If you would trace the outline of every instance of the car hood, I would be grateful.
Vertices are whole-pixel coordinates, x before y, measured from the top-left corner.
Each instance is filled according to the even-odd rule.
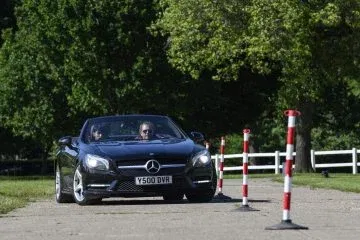
[[[160,157],[187,157],[191,156],[194,150],[195,145],[193,141],[188,139],[166,139],[162,140],[141,141],[119,142],[108,142],[97,144],[98,155],[104,156],[108,157],[112,159],[130,159],[137,158]]]

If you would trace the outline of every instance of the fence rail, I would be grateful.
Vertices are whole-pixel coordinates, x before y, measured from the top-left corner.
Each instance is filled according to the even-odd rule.
[[[352,167],[352,174],[358,174],[358,169],[357,169],[360,164],[357,160],[357,155],[360,151],[355,148],[350,149],[352,150],[343,150],[323,151],[319,151],[311,150],[310,154],[311,158],[311,165],[314,171],[318,168],[326,168],[347,167]],[[286,152],[276,151],[272,153],[249,153],[247,157],[274,157],[275,161],[275,165],[252,165],[247,168],[250,170],[274,169],[275,174],[279,174],[282,168],[282,164],[280,164],[280,158],[286,156]],[[315,156],[328,155],[347,155],[345,154],[351,155],[351,162],[339,163],[325,163],[317,164]],[[236,166],[226,167],[226,159],[224,162],[224,171],[233,171],[238,170],[242,171],[243,166]],[[242,158],[244,154],[224,154],[224,159],[238,158]],[[220,155],[218,154],[210,156],[215,162],[216,166],[219,166],[220,159]],[[294,152],[293,155],[296,156],[296,152]],[[217,171],[220,169],[217,167]],[[295,167],[295,165],[292,166]]]

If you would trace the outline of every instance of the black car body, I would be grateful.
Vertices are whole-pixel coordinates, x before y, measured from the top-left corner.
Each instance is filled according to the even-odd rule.
[[[113,197],[135,197],[162,196],[164,200],[175,201],[183,199],[184,194],[190,202],[206,202],[212,199],[216,190],[216,172],[208,151],[199,141],[203,141],[202,134],[195,132],[190,134],[192,139],[167,116],[153,115],[120,115],[88,119],[84,124],[79,137],[64,137],[59,140],[59,150],[55,161],[56,193],[56,201],[60,203],[64,202],[75,201],[80,205],[84,205],[100,201],[104,198]],[[148,140],[142,140],[138,138],[139,132],[139,125],[143,122],[151,122],[155,125],[156,138]],[[106,130],[102,139],[94,140],[90,137],[95,126]]]

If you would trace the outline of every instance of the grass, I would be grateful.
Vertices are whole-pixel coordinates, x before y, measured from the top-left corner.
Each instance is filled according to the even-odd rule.
[[[54,195],[54,180],[49,177],[0,177],[0,214],[4,214],[9,212],[17,208],[25,207],[29,202],[41,199],[48,198]]]
[[[292,184],[295,185],[308,186],[315,189],[318,188],[329,189],[333,189],[347,192],[351,192],[360,193],[360,174],[355,175],[351,174],[339,173],[338,174],[334,173],[330,173],[328,178],[324,177],[321,173],[295,173],[292,177]],[[283,183],[284,179],[284,176],[280,174],[277,175],[273,174],[249,174],[249,178],[259,178],[263,177],[270,178],[274,181],[281,182]],[[226,175],[225,173],[224,178],[242,178],[242,175]]]
[[[320,173],[316,174],[298,174],[294,175],[293,180],[293,185],[302,185],[309,186],[313,188],[318,188],[333,189],[347,192],[351,192],[360,193],[360,175],[344,174],[332,174],[327,178],[323,177]]]

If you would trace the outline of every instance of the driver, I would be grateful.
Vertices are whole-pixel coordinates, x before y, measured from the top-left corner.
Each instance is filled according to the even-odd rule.
[[[153,138],[154,138],[155,134],[155,128],[153,123],[149,122],[144,122],[140,125],[139,130],[139,134],[140,134],[139,138],[143,140],[149,140]]]

